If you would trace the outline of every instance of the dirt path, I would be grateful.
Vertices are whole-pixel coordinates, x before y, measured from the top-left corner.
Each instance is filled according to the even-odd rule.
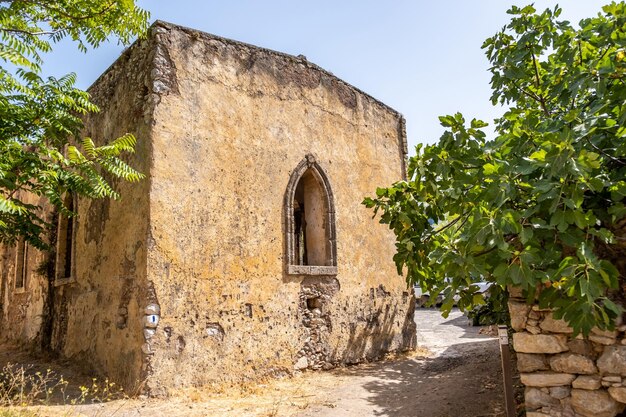
[[[416,321],[418,328],[418,345],[431,351],[432,357],[417,357],[396,361],[357,367],[342,372],[351,374],[351,378],[328,393],[327,402],[335,407],[318,405],[296,415],[303,417],[385,416],[391,417],[416,416],[422,417],[504,416],[504,410],[499,359],[499,349],[496,339],[478,334],[479,328],[467,326],[467,319],[457,311],[452,313],[446,321],[437,310],[421,309],[416,312]]]
[[[317,373],[306,373],[287,379],[219,394],[204,392],[200,390],[186,390],[167,400],[139,399],[114,401],[100,405],[38,407],[33,410],[40,416],[104,416],[133,417],[165,415],[169,417],[188,416],[225,416],[248,417],[273,416],[306,417],[378,416],[399,417],[457,417],[504,416],[504,410],[498,345],[496,339],[478,334],[479,328],[467,326],[467,319],[458,312],[453,312],[448,320],[442,319],[439,312],[428,309],[420,309],[416,313],[420,354],[381,363],[361,365],[329,372]]]

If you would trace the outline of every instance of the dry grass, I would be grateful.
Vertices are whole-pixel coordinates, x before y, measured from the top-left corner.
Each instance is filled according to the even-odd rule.
[[[0,409],[0,417],[39,417],[35,412],[27,410],[14,409],[10,408],[3,408],[5,409]]]
[[[94,378],[89,385],[79,385],[77,394],[68,392],[69,381],[49,369],[45,371],[36,371],[32,365],[25,366],[8,363],[0,369],[0,412],[0,417],[22,417],[41,416],[43,408],[61,405],[59,409],[53,413],[46,412],[45,415],[56,415],[64,417],[80,416],[76,408],[80,405],[101,403],[128,398],[124,393],[122,388],[107,379],[100,381]],[[96,412],[93,416],[100,415]]]

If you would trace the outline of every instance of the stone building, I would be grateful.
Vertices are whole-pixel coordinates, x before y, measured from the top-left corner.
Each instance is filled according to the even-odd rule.
[[[40,253],[22,243],[2,251],[0,298],[0,338],[16,343],[33,344],[91,366],[130,387],[142,383],[148,392],[160,396],[173,387],[240,381],[302,369],[321,369],[378,358],[385,353],[414,347],[413,297],[393,265],[394,237],[361,203],[364,196],[372,195],[377,185],[391,183],[405,176],[406,142],[404,120],[399,113],[306,60],[158,21],[145,39],[133,44],[89,89],[101,112],[86,118],[85,134],[100,142],[132,131],[139,141],[131,163],[148,177],[138,184],[115,183],[123,197],[121,201],[68,199],[79,215],[71,219],[49,217],[59,226],[51,233],[57,254]]]

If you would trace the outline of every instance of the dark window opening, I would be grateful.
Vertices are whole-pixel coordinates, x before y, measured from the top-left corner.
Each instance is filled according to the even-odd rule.
[[[17,289],[21,289],[25,287],[26,277],[28,270],[28,246],[24,239],[20,239],[17,245],[16,264],[15,287]]]
[[[73,240],[75,225],[75,220],[73,216],[67,217],[63,214],[59,214],[58,232],[57,261],[57,279],[66,279],[72,277],[73,245]],[[75,212],[75,196],[71,193],[67,193],[64,202],[65,208],[69,211],[73,213]]]
[[[294,202],[294,239],[295,245],[296,265],[306,265],[308,264],[306,248],[306,225],[305,210],[303,196],[303,189],[301,182],[297,187]]]
[[[302,176],[295,190],[293,205],[294,227],[295,259],[297,265],[314,265],[321,266],[330,265],[326,228],[327,218],[327,200],[322,188],[311,169],[309,169]]]

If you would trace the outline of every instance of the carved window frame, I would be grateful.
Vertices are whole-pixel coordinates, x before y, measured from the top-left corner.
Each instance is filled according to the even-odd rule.
[[[285,221],[286,263],[286,272],[290,275],[321,275],[328,276],[337,274],[336,219],[334,197],[327,175],[312,154],[307,154],[294,170],[290,177],[285,195],[284,209]],[[326,265],[300,265],[296,263],[295,242],[294,200],[297,187],[303,175],[310,170],[323,190],[325,207],[326,233]]]

